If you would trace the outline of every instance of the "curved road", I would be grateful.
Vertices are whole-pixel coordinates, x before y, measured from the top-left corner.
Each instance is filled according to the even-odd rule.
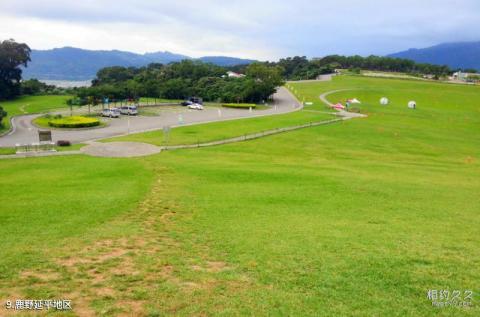
[[[254,110],[250,112],[247,110],[237,109],[221,108],[221,116],[217,108],[207,108],[202,111],[186,109],[182,107],[176,112],[171,112],[152,117],[148,116],[137,116],[128,118],[124,117],[115,119],[107,119],[109,126],[102,128],[70,131],[64,130],[52,130],[52,135],[53,141],[64,140],[68,140],[74,143],[79,143],[128,134],[129,133],[137,133],[162,129],[165,126],[176,127],[176,126],[197,124],[209,122],[230,120],[286,113],[302,109],[303,105],[297,101],[295,97],[285,88],[281,87],[274,95],[274,103],[269,109],[263,110]],[[0,138],[0,147],[10,147],[19,144],[29,144],[38,142],[38,128],[31,123],[32,120],[40,115],[39,114],[16,116],[12,121],[12,131],[7,135]],[[181,125],[180,121],[179,116],[184,122]]]
[[[329,107],[333,107],[335,105],[326,98],[330,95],[338,92],[355,90],[357,89],[340,89],[338,90],[330,91],[326,92],[319,96],[319,99]],[[367,117],[367,115],[358,113],[350,112],[343,110],[341,110],[337,109],[339,115],[343,117],[345,119],[357,118],[362,117]]]

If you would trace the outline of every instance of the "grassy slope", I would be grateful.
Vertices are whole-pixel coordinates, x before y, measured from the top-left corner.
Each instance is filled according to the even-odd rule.
[[[0,279],[15,275],[18,271],[48,263],[50,259],[46,250],[61,246],[67,238],[83,236],[88,232],[135,206],[147,190],[151,176],[142,165],[135,161],[93,158],[81,156],[69,156],[32,159],[4,160],[0,161],[0,198],[3,203],[0,211],[2,244],[0,251]]]
[[[16,255],[3,260],[2,272],[16,272],[23,267],[44,267],[61,273],[63,277],[49,282],[19,278],[1,280],[3,289],[16,284],[18,293],[39,297],[63,297],[74,290],[79,308],[82,299],[102,315],[114,315],[130,302],[130,313],[143,304],[152,315],[217,315],[382,316],[479,315],[478,303],[474,309],[434,309],[425,297],[427,289],[474,290],[478,299],[479,262],[480,142],[478,135],[479,114],[475,102],[479,95],[478,87],[455,86],[394,80],[346,78],[331,82],[296,85],[298,93],[314,101],[323,91],[361,86],[368,92],[346,93],[334,96],[331,101],[353,96],[368,103],[361,107],[371,116],[334,125],[317,127],[226,146],[168,152],[136,160],[106,160],[83,157],[33,159],[0,163],[2,188],[12,188],[3,193],[3,218],[9,221],[2,236],[13,235],[2,242],[2,248]],[[158,178],[148,198],[133,212],[98,227],[91,225],[93,210],[110,210],[109,215],[130,209],[148,183],[139,162]],[[29,261],[42,239],[30,245],[32,231],[47,239],[52,260],[69,255],[80,259],[70,267]],[[98,246],[90,240],[96,235],[109,238],[121,236],[133,243],[124,257],[88,263],[89,257],[119,250],[104,244]],[[74,227],[60,219],[49,225],[44,218],[36,221],[50,229],[43,233],[42,226],[6,210],[24,214],[70,214]],[[112,190],[115,197],[125,197],[126,201],[115,199],[104,201],[95,193],[106,188]],[[373,105],[384,94],[394,103],[387,108]],[[416,99],[420,108],[416,111],[407,110],[404,100]],[[46,190],[28,185],[32,182],[58,184]],[[73,177],[52,177],[65,169],[73,169]],[[58,201],[58,187],[67,198]],[[136,171],[141,174],[137,177],[123,177]],[[311,109],[325,109],[317,102]],[[64,239],[70,233],[78,240]],[[134,197],[120,194],[135,191]]]
[[[3,119],[3,127],[0,127],[0,133],[6,130],[10,127],[10,117],[16,115],[31,113],[38,113],[53,109],[64,108],[66,107],[66,100],[72,97],[70,96],[64,96],[48,95],[46,96],[26,96],[20,97],[12,101],[2,102],[0,105],[8,112],[8,117]]]
[[[290,114],[270,116],[229,121],[217,122],[207,124],[186,126],[172,129],[170,133],[168,144],[192,144],[224,139],[267,130],[272,129],[326,120],[335,118],[331,115],[315,112],[305,112],[301,111]],[[125,141],[145,142],[157,145],[166,145],[162,129],[155,131],[114,138],[103,140],[104,142]]]
[[[341,78],[331,83],[297,85],[298,91],[313,99],[323,91],[351,86],[364,87],[370,92],[353,94],[360,99],[375,101],[387,93],[394,103],[387,108],[368,104],[363,106],[371,117],[331,126],[319,127],[241,144],[201,150],[170,152],[152,160],[171,167],[186,184],[175,198],[182,204],[179,211],[195,211],[179,221],[176,237],[189,252],[189,258],[201,257],[202,249],[194,246],[208,246],[210,259],[227,263],[233,269],[214,277],[218,285],[184,299],[174,294],[182,288],[166,289],[160,286],[155,296],[162,313],[178,305],[184,315],[216,310],[249,314],[298,315],[367,315],[402,316],[453,315],[452,309],[433,309],[426,298],[427,289],[479,290],[477,282],[480,278],[478,246],[480,242],[477,232],[480,225],[480,165],[479,114],[475,100],[480,96],[479,88],[388,80]],[[178,276],[202,285],[202,279],[188,271],[188,261],[177,260]],[[414,112],[407,109],[404,100],[417,99],[420,108]],[[474,316],[479,314],[478,306],[473,310],[454,310],[457,314]],[[331,99],[349,97],[348,93]],[[237,282],[236,287],[230,287],[232,280]]]

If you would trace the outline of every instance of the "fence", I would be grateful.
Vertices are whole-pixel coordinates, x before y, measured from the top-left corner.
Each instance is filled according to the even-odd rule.
[[[328,121],[311,122],[306,124],[288,127],[278,128],[255,133],[250,134],[246,134],[242,136],[220,140],[202,143],[191,144],[185,145],[179,145],[165,146],[161,147],[161,150],[171,150],[182,149],[197,148],[213,146],[222,145],[226,144],[246,141],[261,138],[267,136],[273,135],[296,130],[302,129],[310,127],[330,124],[344,120],[343,118],[336,118],[338,119],[326,120]]]

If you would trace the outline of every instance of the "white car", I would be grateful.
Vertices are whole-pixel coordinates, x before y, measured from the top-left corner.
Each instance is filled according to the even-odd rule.
[[[203,105],[196,103],[195,103],[188,105],[189,110],[190,109],[199,110],[204,110],[204,109]]]
[[[102,115],[104,117],[116,118],[120,117],[120,111],[116,108],[112,108],[110,109],[106,109],[102,110],[101,116]]]
[[[136,115],[138,114],[138,110],[136,106],[125,106],[120,108],[120,113],[124,115]]]

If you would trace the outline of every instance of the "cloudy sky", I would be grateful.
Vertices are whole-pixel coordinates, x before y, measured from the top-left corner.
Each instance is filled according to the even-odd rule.
[[[91,49],[116,49],[136,52],[169,51],[196,57],[207,55],[224,55],[272,60],[287,56],[302,55],[313,57],[334,53],[345,54],[385,54],[414,47],[425,47],[443,42],[480,40],[480,0],[352,0],[256,0],[230,1],[204,0],[191,1],[183,0],[81,0],[76,1],[54,0],[0,0],[0,40],[10,38],[29,44],[31,48],[40,49],[69,46]]]

